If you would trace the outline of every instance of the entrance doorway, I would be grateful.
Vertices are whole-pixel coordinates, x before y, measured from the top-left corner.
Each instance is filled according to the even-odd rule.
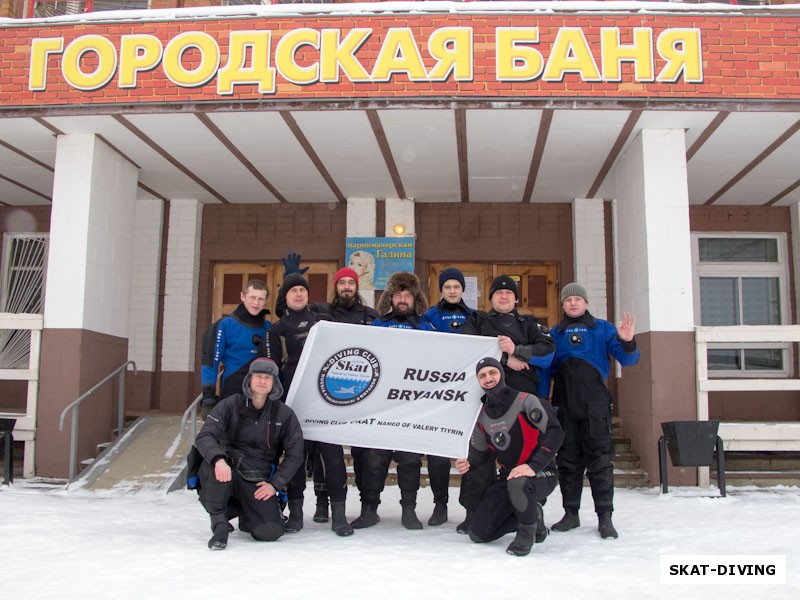
[[[468,306],[485,311],[491,308],[488,297],[488,292],[495,277],[505,274],[513,278],[517,283],[519,291],[518,313],[536,316],[546,327],[552,327],[560,321],[560,307],[558,301],[558,264],[508,263],[465,263],[429,263],[429,274],[428,279],[430,304],[434,305],[441,297],[438,282],[439,275],[443,269],[450,267],[458,268],[464,274],[467,285],[465,300]]]
[[[266,308],[270,311],[269,321],[276,322],[275,303],[278,291],[283,280],[283,265],[279,260],[260,263],[217,263],[214,268],[214,280],[212,310],[212,322],[233,312],[240,302],[240,293],[245,283],[251,279],[258,279],[265,282],[269,291]],[[304,275],[309,283],[309,303],[326,302],[331,298],[334,286],[333,282],[334,276],[339,267],[336,261],[310,262],[303,261],[302,266],[310,268]]]

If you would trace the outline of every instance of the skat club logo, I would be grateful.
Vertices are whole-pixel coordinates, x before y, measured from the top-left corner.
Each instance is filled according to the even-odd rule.
[[[381,366],[376,356],[368,350],[361,348],[348,348],[340,351],[331,356],[324,364],[319,373],[318,380],[318,390],[325,401],[332,405],[339,406],[346,406],[355,404],[363,400],[375,389],[381,374]]]

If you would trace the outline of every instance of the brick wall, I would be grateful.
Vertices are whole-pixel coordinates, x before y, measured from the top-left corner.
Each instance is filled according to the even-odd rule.
[[[196,315],[196,303],[192,301],[196,292],[199,269],[200,241],[199,233],[203,208],[198,200],[172,200],[170,204],[169,231],[167,251],[166,280],[164,294],[164,314],[163,343],[161,360],[163,371],[192,371],[194,367],[194,359]]]
[[[141,199],[136,202],[132,296],[130,309],[129,358],[137,363],[137,368],[142,371],[153,371],[155,367],[155,345],[159,294],[162,230],[164,215],[164,205],[162,201],[153,199]]]
[[[607,300],[606,294],[609,278],[606,269],[606,231],[604,203],[602,200],[586,199],[576,199],[573,203],[574,211],[573,234],[573,242],[576,267],[576,281],[585,286],[591,302],[591,311],[594,316],[603,319],[608,319]]]
[[[218,19],[64,24],[38,24],[27,27],[0,27],[0,102],[3,106],[92,105],[108,103],[159,103],[215,101],[260,101],[264,98],[330,100],[358,98],[457,97],[569,98],[714,99],[787,99],[800,97],[800,54],[796,51],[800,37],[800,18],[794,15],[706,14],[679,13],[634,15],[622,12],[615,14],[453,14],[321,15]],[[370,71],[389,27],[410,27],[428,69],[434,64],[427,51],[427,36],[436,28],[458,26],[473,28],[474,72],[473,81],[410,82],[406,75],[394,75],[387,82],[353,83],[345,76],[340,83],[297,85],[278,77],[276,93],[261,95],[253,84],[234,87],[234,96],[218,95],[215,76],[207,84],[193,88],[178,87],[167,79],[161,66],[138,74],[137,88],[121,90],[115,78],[98,90],[81,91],[67,84],[61,74],[59,57],[50,57],[47,71],[48,83],[44,91],[28,91],[31,44],[33,38],[63,36],[66,45],[79,36],[99,33],[118,47],[121,35],[135,33],[156,35],[164,44],[184,31],[206,31],[215,38],[221,50],[221,66],[227,64],[228,36],[231,31],[265,29],[273,31],[273,51],[282,34],[297,28],[372,28],[373,32],[356,55]],[[630,43],[632,27],[651,27],[655,36],[667,28],[701,28],[704,72],[702,83],[635,82],[631,65],[623,65],[621,82],[586,82],[570,72],[560,81],[497,82],[495,75],[495,31],[497,27],[526,27],[539,26],[541,42],[535,47],[547,58],[557,31],[563,27],[581,27],[595,56],[600,52],[600,27],[620,27],[623,43]],[[296,55],[300,65],[313,62],[319,51],[301,45]],[[93,70],[95,55],[91,51],[84,56],[85,71]],[[200,56],[190,49],[183,57],[188,66]]]
[[[416,205],[416,256],[419,261],[456,262],[504,262],[513,260],[529,262],[559,260],[561,281],[569,281],[574,276],[572,238],[572,207],[568,204],[494,203],[467,204],[449,203],[443,204],[421,203]]]

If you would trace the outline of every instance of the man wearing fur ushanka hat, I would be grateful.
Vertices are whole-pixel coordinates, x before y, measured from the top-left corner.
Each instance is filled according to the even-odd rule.
[[[362,514],[350,524],[357,529],[375,526],[380,520],[377,511],[391,459],[395,460],[397,465],[398,484],[400,488],[402,512],[401,523],[408,529],[422,529],[422,525],[415,513],[417,491],[420,486],[421,454],[409,452],[377,449],[366,449],[363,455],[363,471],[361,490]],[[421,315],[427,310],[427,299],[420,287],[420,279],[412,272],[396,272],[389,279],[377,306],[378,318],[372,324],[373,326],[430,331],[435,331],[433,325]]]
[[[420,286],[420,280],[414,273],[402,271],[393,274],[387,282],[386,287],[376,307],[379,317],[372,324],[376,326],[431,331],[435,330],[432,324],[422,316],[426,312],[428,305],[427,299]]]

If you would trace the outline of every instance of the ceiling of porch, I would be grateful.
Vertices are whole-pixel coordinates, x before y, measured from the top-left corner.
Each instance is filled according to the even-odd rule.
[[[575,198],[610,198],[615,193],[609,171],[641,130],[654,128],[685,129],[689,193],[692,205],[787,205],[800,201],[800,108],[716,104],[584,106],[544,103],[540,106],[478,101],[462,104],[442,103],[391,105],[353,103],[345,106],[191,106],[111,112],[101,108],[0,115],[0,202],[11,207],[51,203],[58,134],[95,134],[140,168],[139,197],[196,198],[208,203],[343,202],[349,197],[408,197],[420,202],[567,202]]]

